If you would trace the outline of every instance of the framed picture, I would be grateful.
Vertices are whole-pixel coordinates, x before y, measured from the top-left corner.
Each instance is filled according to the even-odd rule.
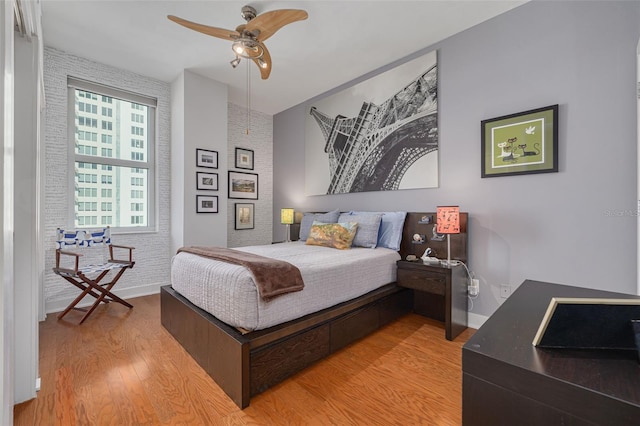
[[[235,168],[254,170],[254,151],[252,150],[241,148],[235,148]]]
[[[558,172],[558,104],[546,107],[481,121],[481,178],[525,174]]]
[[[218,152],[216,151],[201,149],[196,149],[196,166],[201,167],[217,169],[218,167]]]
[[[235,229],[238,230],[250,229],[254,229],[254,210],[255,206],[254,203],[235,203]]]
[[[197,190],[211,190],[218,191],[218,174],[214,173],[196,172],[197,178]]]
[[[632,326],[634,320],[640,319],[640,299],[590,298],[553,297],[549,304],[532,343],[536,346],[547,348],[611,349],[640,351],[640,347],[636,346],[635,338],[635,331]],[[603,319],[594,322],[594,318]]]
[[[228,171],[228,197],[232,199],[249,199],[258,200],[258,175],[254,173],[249,173],[232,171]]]
[[[218,196],[200,195],[195,196],[197,200],[196,213],[218,213]]]

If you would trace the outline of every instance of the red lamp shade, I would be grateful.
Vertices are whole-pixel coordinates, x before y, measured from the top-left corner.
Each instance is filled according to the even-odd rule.
[[[460,233],[460,213],[459,206],[438,206],[436,212],[436,218],[437,222],[436,229],[437,233],[442,234],[455,234]]]

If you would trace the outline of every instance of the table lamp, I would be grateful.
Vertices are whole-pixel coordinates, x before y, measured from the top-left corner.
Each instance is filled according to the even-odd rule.
[[[282,208],[281,211],[281,223],[286,225],[286,242],[291,242],[290,235],[290,225],[294,223],[294,209],[292,208]]]
[[[450,235],[460,233],[460,215],[459,206],[438,206],[436,212],[436,229],[438,234],[447,234],[447,266],[451,266],[450,245]]]

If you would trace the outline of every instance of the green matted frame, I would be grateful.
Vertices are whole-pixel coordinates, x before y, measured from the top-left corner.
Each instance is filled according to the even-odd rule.
[[[481,178],[526,174],[558,172],[558,104],[545,107],[481,121]]]

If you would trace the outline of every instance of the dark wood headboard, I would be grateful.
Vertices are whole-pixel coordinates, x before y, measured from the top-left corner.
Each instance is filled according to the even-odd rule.
[[[403,260],[410,254],[420,257],[429,246],[436,253],[432,256],[442,259],[447,259],[447,241],[446,236],[443,241],[436,241],[432,239],[433,233],[433,228],[436,222],[436,212],[408,212],[405,220],[401,245],[399,252]],[[460,212],[460,218],[461,234],[451,234],[451,259],[460,260],[467,263],[467,231],[468,213]],[[300,223],[294,223],[290,229],[292,241],[298,240],[300,227]],[[424,235],[425,239],[424,243],[416,243],[413,239],[414,234]],[[429,224],[423,219],[430,217]]]
[[[433,238],[434,234],[434,228],[436,224],[436,212],[409,212],[406,217],[403,231],[403,235],[400,250],[399,252],[403,260],[411,254],[421,257],[427,248],[431,248],[435,253],[430,256],[447,259],[447,240],[446,235],[442,241]],[[460,260],[467,263],[467,233],[468,213],[464,212],[460,212],[460,222],[461,234],[451,234],[451,259]],[[416,233],[424,237],[424,241],[416,242],[413,237]]]

